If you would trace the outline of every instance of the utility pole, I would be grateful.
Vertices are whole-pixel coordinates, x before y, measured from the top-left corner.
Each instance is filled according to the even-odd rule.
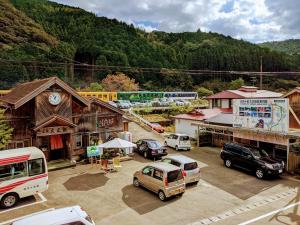
[[[260,56],[260,90],[262,90],[262,84],[263,86],[262,82],[263,78],[262,72],[263,70],[262,63],[262,56]]]

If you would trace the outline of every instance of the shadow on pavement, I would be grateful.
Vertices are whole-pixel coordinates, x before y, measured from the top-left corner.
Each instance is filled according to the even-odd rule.
[[[63,184],[67,190],[72,191],[86,191],[94,189],[99,187],[104,186],[109,179],[102,173],[96,173],[94,174],[86,173],[71,178],[68,180]]]
[[[168,199],[164,202],[161,201],[155,193],[151,192],[146,189],[142,187],[136,187],[132,185],[126,185],[122,190],[123,196],[122,194],[122,199],[123,201],[126,205],[134,210],[141,215],[145,214],[152,211],[169,204],[175,201],[181,197],[175,197]]]
[[[276,213],[274,216],[269,219],[269,222],[276,221],[280,223],[281,224],[287,224],[285,225],[294,224],[300,224],[300,219],[299,210],[300,210],[298,202],[300,202],[300,190],[298,187],[298,191],[296,196],[289,202],[285,205],[287,206],[291,204],[297,204],[292,208],[292,212],[286,213],[284,211]]]

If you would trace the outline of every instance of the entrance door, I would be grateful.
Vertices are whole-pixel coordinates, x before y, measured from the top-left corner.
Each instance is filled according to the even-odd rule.
[[[67,146],[66,142],[67,138],[66,136],[69,134],[63,134],[65,135],[59,134],[57,135],[51,135],[50,138],[50,149],[49,160],[67,159]]]

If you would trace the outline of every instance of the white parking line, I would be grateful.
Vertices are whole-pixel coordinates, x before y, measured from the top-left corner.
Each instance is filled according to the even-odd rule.
[[[25,215],[25,216],[20,217],[10,220],[4,221],[6,222],[1,222],[0,225],[10,224],[15,221],[22,219],[28,216],[29,215]],[[51,211],[55,209],[56,208],[50,208],[45,210],[44,210],[36,212],[37,213],[33,213],[31,214],[32,216],[40,213]]]
[[[239,224],[240,225],[245,225],[253,223],[265,218],[277,213],[284,211],[297,205],[300,205],[300,201],[295,203],[294,203],[287,206],[283,208],[276,210],[273,211],[263,215],[247,221]]]
[[[296,189],[291,189],[291,190],[268,197],[257,202],[251,203],[246,204],[248,205],[242,205],[236,208],[227,211],[217,215],[207,218],[202,219],[189,224],[187,225],[203,225],[212,224],[221,220],[227,219],[227,218],[231,217],[250,211],[259,207],[273,203],[275,201],[286,198],[293,195],[297,193]]]
[[[42,203],[47,201],[47,199],[40,193],[36,194],[41,198],[41,200],[36,202],[31,203],[20,206],[5,210],[1,212],[0,213],[0,214],[4,213],[18,209],[33,205]]]

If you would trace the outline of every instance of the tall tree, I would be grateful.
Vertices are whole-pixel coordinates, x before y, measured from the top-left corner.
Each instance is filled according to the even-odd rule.
[[[4,114],[5,110],[4,109],[0,109],[0,149],[4,149],[8,143],[11,138],[12,132],[13,132],[13,128],[11,128],[7,122],[6,118]]]
[[[110,74],[104,79],[103,79],[101,83],[103,87],[106,91],[135,91],[139,90],[139,84],[135,82],[135,80],[130,78],[124,74],[122,73],[117,72],[116,74]]]

